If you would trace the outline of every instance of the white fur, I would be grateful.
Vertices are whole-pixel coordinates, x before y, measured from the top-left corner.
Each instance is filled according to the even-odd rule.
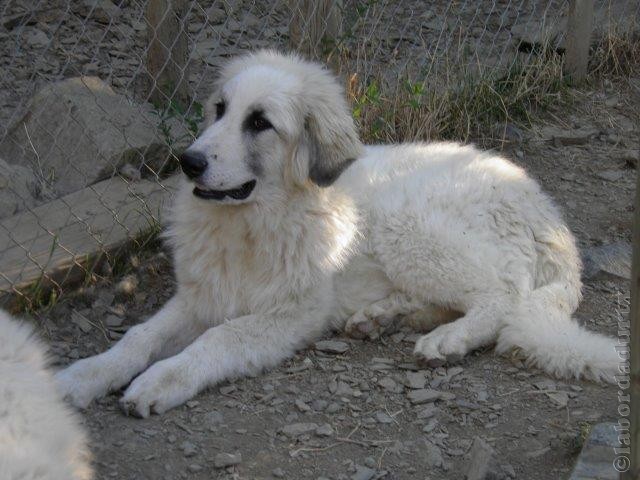
[[[75,405],[84,406],[96,397],[127,384],[139,373],[125,392],[122,403],[128,411],[144,417],[180,404],[210,384],[273,366],[315,339],[331,325],[354,331],[372,324],[388,324],[395,315],[407,315],[435,326],[452,317],[446,310],[463,312],[462,318],[440,326],[417,341],[416,354],[437,363],[462,357],[475,348],[497,342],[499,351],[517,350],[531,362],[554,375],[612,381],[618,361],[613,340],[585,331],[570,318],[580,299],[580,263],[575,242],[551,201],[523,170],[495,154],[451,143],[361,147],[340,88],[334,78],[319,65],[271,52],[262,52],[234,60],[222,72],[218,90],[209,103],[209,125],[192,148],[206,155],[210,165],[197,184],[204,188],[229,189],[255,178],[258,185],[246,200],[213,201],[196,198],[186,180],[176,200],[168,236],[174,252],[178,289],[174,298],[153,318],[131,329],[117,345],[103,354],[77,362],[58,376]],[[258,106],[275,127],[253,136],[242,132],[242,119]],[[227,99],[226,113],[219,119],[211,111],[220,98]],[[263,172],[257,175],[246,165],[259,157]],[[358,159],[328,186],[353,157]]]
[[[85,435],[73,413],[63,404],[61,395],[57,392],[52,373],[47,369],[44,346],[34,336],[32,329],[11,319],[0,310],[0,477],[4,480],[89,480],[92,476]]]

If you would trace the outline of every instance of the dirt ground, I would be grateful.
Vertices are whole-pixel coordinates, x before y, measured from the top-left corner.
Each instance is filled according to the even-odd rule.
[[[411,352],[417,334],[405,329],[390,336],[368,341],[335,338],[348,346],[344,353],[330,354],[309,347],[278,368],[257,376],[214,386],[185,405],[146,420],[124,416],[118,406],[118,392],[94,404],[82,415],[91,437],[98,479],[207,479],[214,478],[257,479],[461,479],[468,470],[468,450],[477,436],[493,447],[504,478],[533,479],[568,479],[588,425],[617,419],[617,387],[578,381],[559,381],[528,368],[517,361],[496,356],[491,349],[476,352],[456,365],[427,370],[415,364]],[[530,172],[560,204],[582,248],[630,239],[635,172],[631,164],[638,160],[640,77],[617,85],[605,81],[575,95],[575,106],[550,113],[530,132],[509,125],[505,152]],[[168,252],[158,251],[131,258],[132,275],[140,282],[132,295],[125,295],[114,282],[83,289],[36,316],[58,366],[104,350],[119,338],[128,327],[149,317],[171,296],[174,285]],[[628,286],[625,279],[603,273],[585,282],[584,299],[576,316],[590,328],[615,335],[617,318],[625,311]],[[409,392],[423,386],[443,393],[434,403],[413,404]],[[221,468],[223,453],[240,454],[229,461],[237,464]]]

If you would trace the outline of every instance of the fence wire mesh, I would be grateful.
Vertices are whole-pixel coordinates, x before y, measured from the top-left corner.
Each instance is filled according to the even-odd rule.
[[[562,54],[569,0],[445,0],[421,1],[195,0],[3,0],[0,7],[0,307],[18,299],[30,302],[41,292],[60,293],[70,281],[103,274],[124,246],[138,248],[158,231],[164,207],[176,184],[177,154],[191,142],[203,125],[203,104],[211,92],[218,68],[230,57],[259,48],[296,49],[304,55],[325,61],[343,78],[365,140],[431,139],[448,133],[428,126],[427,118],[437,105],[426,100],[456,88],[461,89],[478,78],[505,79],[515,67],[531,64],[532,59]],[[634,0],[596,0],[595,5],[595,33],[601,35],[613,28],[637,32],[640,16],[640,4]],[[391,106],[420,127],[408,130],[380,112]],[[401,103],[379,105],[381,97],[403,96]],[[460,140],[473,140],[473,132],[469,131]]]

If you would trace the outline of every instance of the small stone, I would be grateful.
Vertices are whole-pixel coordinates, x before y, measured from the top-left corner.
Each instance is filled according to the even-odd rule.
[[[417,390],[413,390],[408,393],[408,397],[412,404],[416,405],[421,404],[427,403],[431,403],[442,398],[442,392],[430,389],[421,389]]]
[[[190,464],[187,468],[189,472],[194,473],[196,473],[202,471],[203,467],[197,464]]]
[[[294,402],[299,411],[303,413],[307,412],[311,410],[311,407],[301,400],[300,399],[296,399],[295,402]]]
[[[224,418],[222,413],[216,410],[208,411],[203,417],[201,422],[209,428],[218,426],[224,422]]]
[[[136,182],[141,180],[141,174],[140,170],[129,163],[127,163],[119,168],[119,172],[121,176],[130,181]]]
[[[615,182],[621,179],[627,175],[626,171],[620,170],[607,170],[600,172],[596,173],[596,176],[600,178],[611,182]]]
[[[569,398],[568,393],[563,391],[559,391],[555,392],[546,392],[547,397],[551,399],[553,403],[555,403],[558,408],[563,408],[567,406]]]
[[[321,437],[326,437],[333,436],[334,432],[333,428],[328,424],[323,424],[315,429],[315,435]]]
[[[495,450],[492,447],[479,437],[475,437],[469,455],[469,462],[466,469],[466,476],[467,480],[489,480],[503,478],[505,476],[497,462]]]
[[[322,411],[327,408],[328,404],[329,403],[325,400],[321,399],[316,399],[311,403],[311,407],[316,411]]]
[[[235,454],[225,453],[218,453],[214,458],[214,467],[219,469],[240,464],[242,459],[240,453]]]
[[[420,419],[425,419],[433,417],[439,410],[437,407],[431,404],[424,408],[420,410],[417,414],[417,418]]]
[[[106,327],[111,328],[120,327],[122,324],[124,320],[123,318],[113,314],[110,314],[105,318],[104,323]]]
[[[272,471],[272,476],[275,478],[284,478],[285,476],[285,474],[282,468],[277,468]]]
[[[187,441],[183,441],[185,442],[182,442],[180,447],[183,452],[184,457],[190,457],[195,456],[197,452],[197,448],[196,445],[191,442]]]
[[[364,466],[358,465],[356,467],[356,472],[351,476],[351,480],[371,480],[376,474],[376,470]]]
[[[327,340],[321,340],[323,341],[316,342],[314,346],[316,350],[326,353],[337,354],[342,354],[346,352],[349,348],[349,344],[341,341]]]
[[[426,383],[426,379],[424,375],[421,371],[416,372],[410,371],[406,371],[407,383],[407,387],[414,389],[424,389]]]
[[[281,429],[282,433],[289,437],[295,437],[313,432],[318,428],[318,425],[314,423],[293,423],[285,426]]]
[[[382,424],[389,424],[393,423],[393,419],[391,416],[384,412],[377,412],[375,415],[377,421]]]
[[[333,402],[329,404],[326,409],[326,413],[332,414],[337,413],[340,409],[341,408],[339,404],[335,402]]]
[[[88,319],[85,316],[74,310],[71,314],[71,321],[78,326],[83,333],[87,333],[92,330],[92,326]]]
[[[429,440],[424,439],[425,448],[422,455],[425,461],[430,468],[441,468],[445,469],[447,468],[440,448]]]
[[[378,385],[385,389],[385,390],[393,392],[397,389],[397,385],[395,381],[390,377],[386,376],[388,377],[384,377],[378,381]]]

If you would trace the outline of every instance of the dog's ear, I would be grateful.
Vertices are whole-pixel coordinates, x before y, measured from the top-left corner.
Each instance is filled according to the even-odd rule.
[[[323,70],[310,79],[305,97],[306,104],[306,116],[304,128],[297,151],[296,168],[298,174],[307,173],[309,179],[314,183],[322,187],[330,186],[350,164],[362,154],[363,147],[358,137],[355,126],[342,90],[333,76]]]

